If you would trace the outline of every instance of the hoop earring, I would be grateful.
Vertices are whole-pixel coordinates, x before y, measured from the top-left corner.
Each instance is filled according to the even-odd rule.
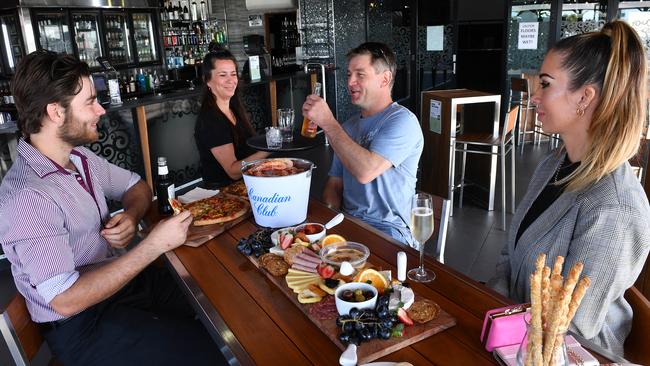
[[[576,114],[579,116],[583,116],[585,112],[585,109],[584,109],[579,106],[578,107],[576,110]]]

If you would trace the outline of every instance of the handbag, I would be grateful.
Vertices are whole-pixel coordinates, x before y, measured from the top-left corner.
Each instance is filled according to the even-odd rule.
[[[524,318],[527,312],[529,304],[521,304],[490,310],[486,312],[481,335],[481,341],[487,351],[491,352],[496,348],[521,343],[526,333],[526,323]]]

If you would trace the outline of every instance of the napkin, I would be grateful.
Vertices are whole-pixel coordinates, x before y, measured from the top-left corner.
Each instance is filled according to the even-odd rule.
[[[570,366],[596,366],[601,365],[595,357],[594,357],[577,342],[573,337],[569,335],[565,339]],[[513,345],[496,348],[493,353],[495,357],[507,366],[516,366],[516,357],[520,344]]]
[[[188,192],[183,195],[179,196],[178,198],[181,203],[186,204],[202,199],[211,197],[219,193],[219,190],[209,190],[198,187]]]

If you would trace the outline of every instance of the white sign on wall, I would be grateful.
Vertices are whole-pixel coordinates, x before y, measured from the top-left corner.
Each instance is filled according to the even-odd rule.
[[[521,22],[519,24],[518,45],[518,49],[537,49],[539,26],[539,22]]]
[[[263,26],[263,22],[262,15],[249,15],[248,17],[249,27],[259,27]]]
[[[442,51],[444,42],[444,26],[427,26],[426,31],[427,29],[426,38],[426,51]]]

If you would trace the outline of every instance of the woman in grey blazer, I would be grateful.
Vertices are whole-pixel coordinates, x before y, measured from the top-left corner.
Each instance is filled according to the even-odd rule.
[[[583,274],[590,277],[591,285],[571,325],[571,330],[623,357],[623,344],[631,329],[632,309],[624,298],[625,291],[634,284],[646,260],[650,246],[650,205],[627,160],[636,154],[645,118],[646,84],[647,80],[644,48],[636,32],[624,22],[615,21],[605,25],[602,31],[579,35],[561,40],[547,53],[540,71],[540,87],[532,97],[545,132],[560,134],[565,145],[548,156],[537,167],[527,191],[513,219],[507,243],[497,266],[497,273],[487,284],[517,302],[530,302],[529,275],[534,272],[535,258],[543,251],[551,261],[557,256],[565,256],[564,277],[576,261],[584,262]]]

